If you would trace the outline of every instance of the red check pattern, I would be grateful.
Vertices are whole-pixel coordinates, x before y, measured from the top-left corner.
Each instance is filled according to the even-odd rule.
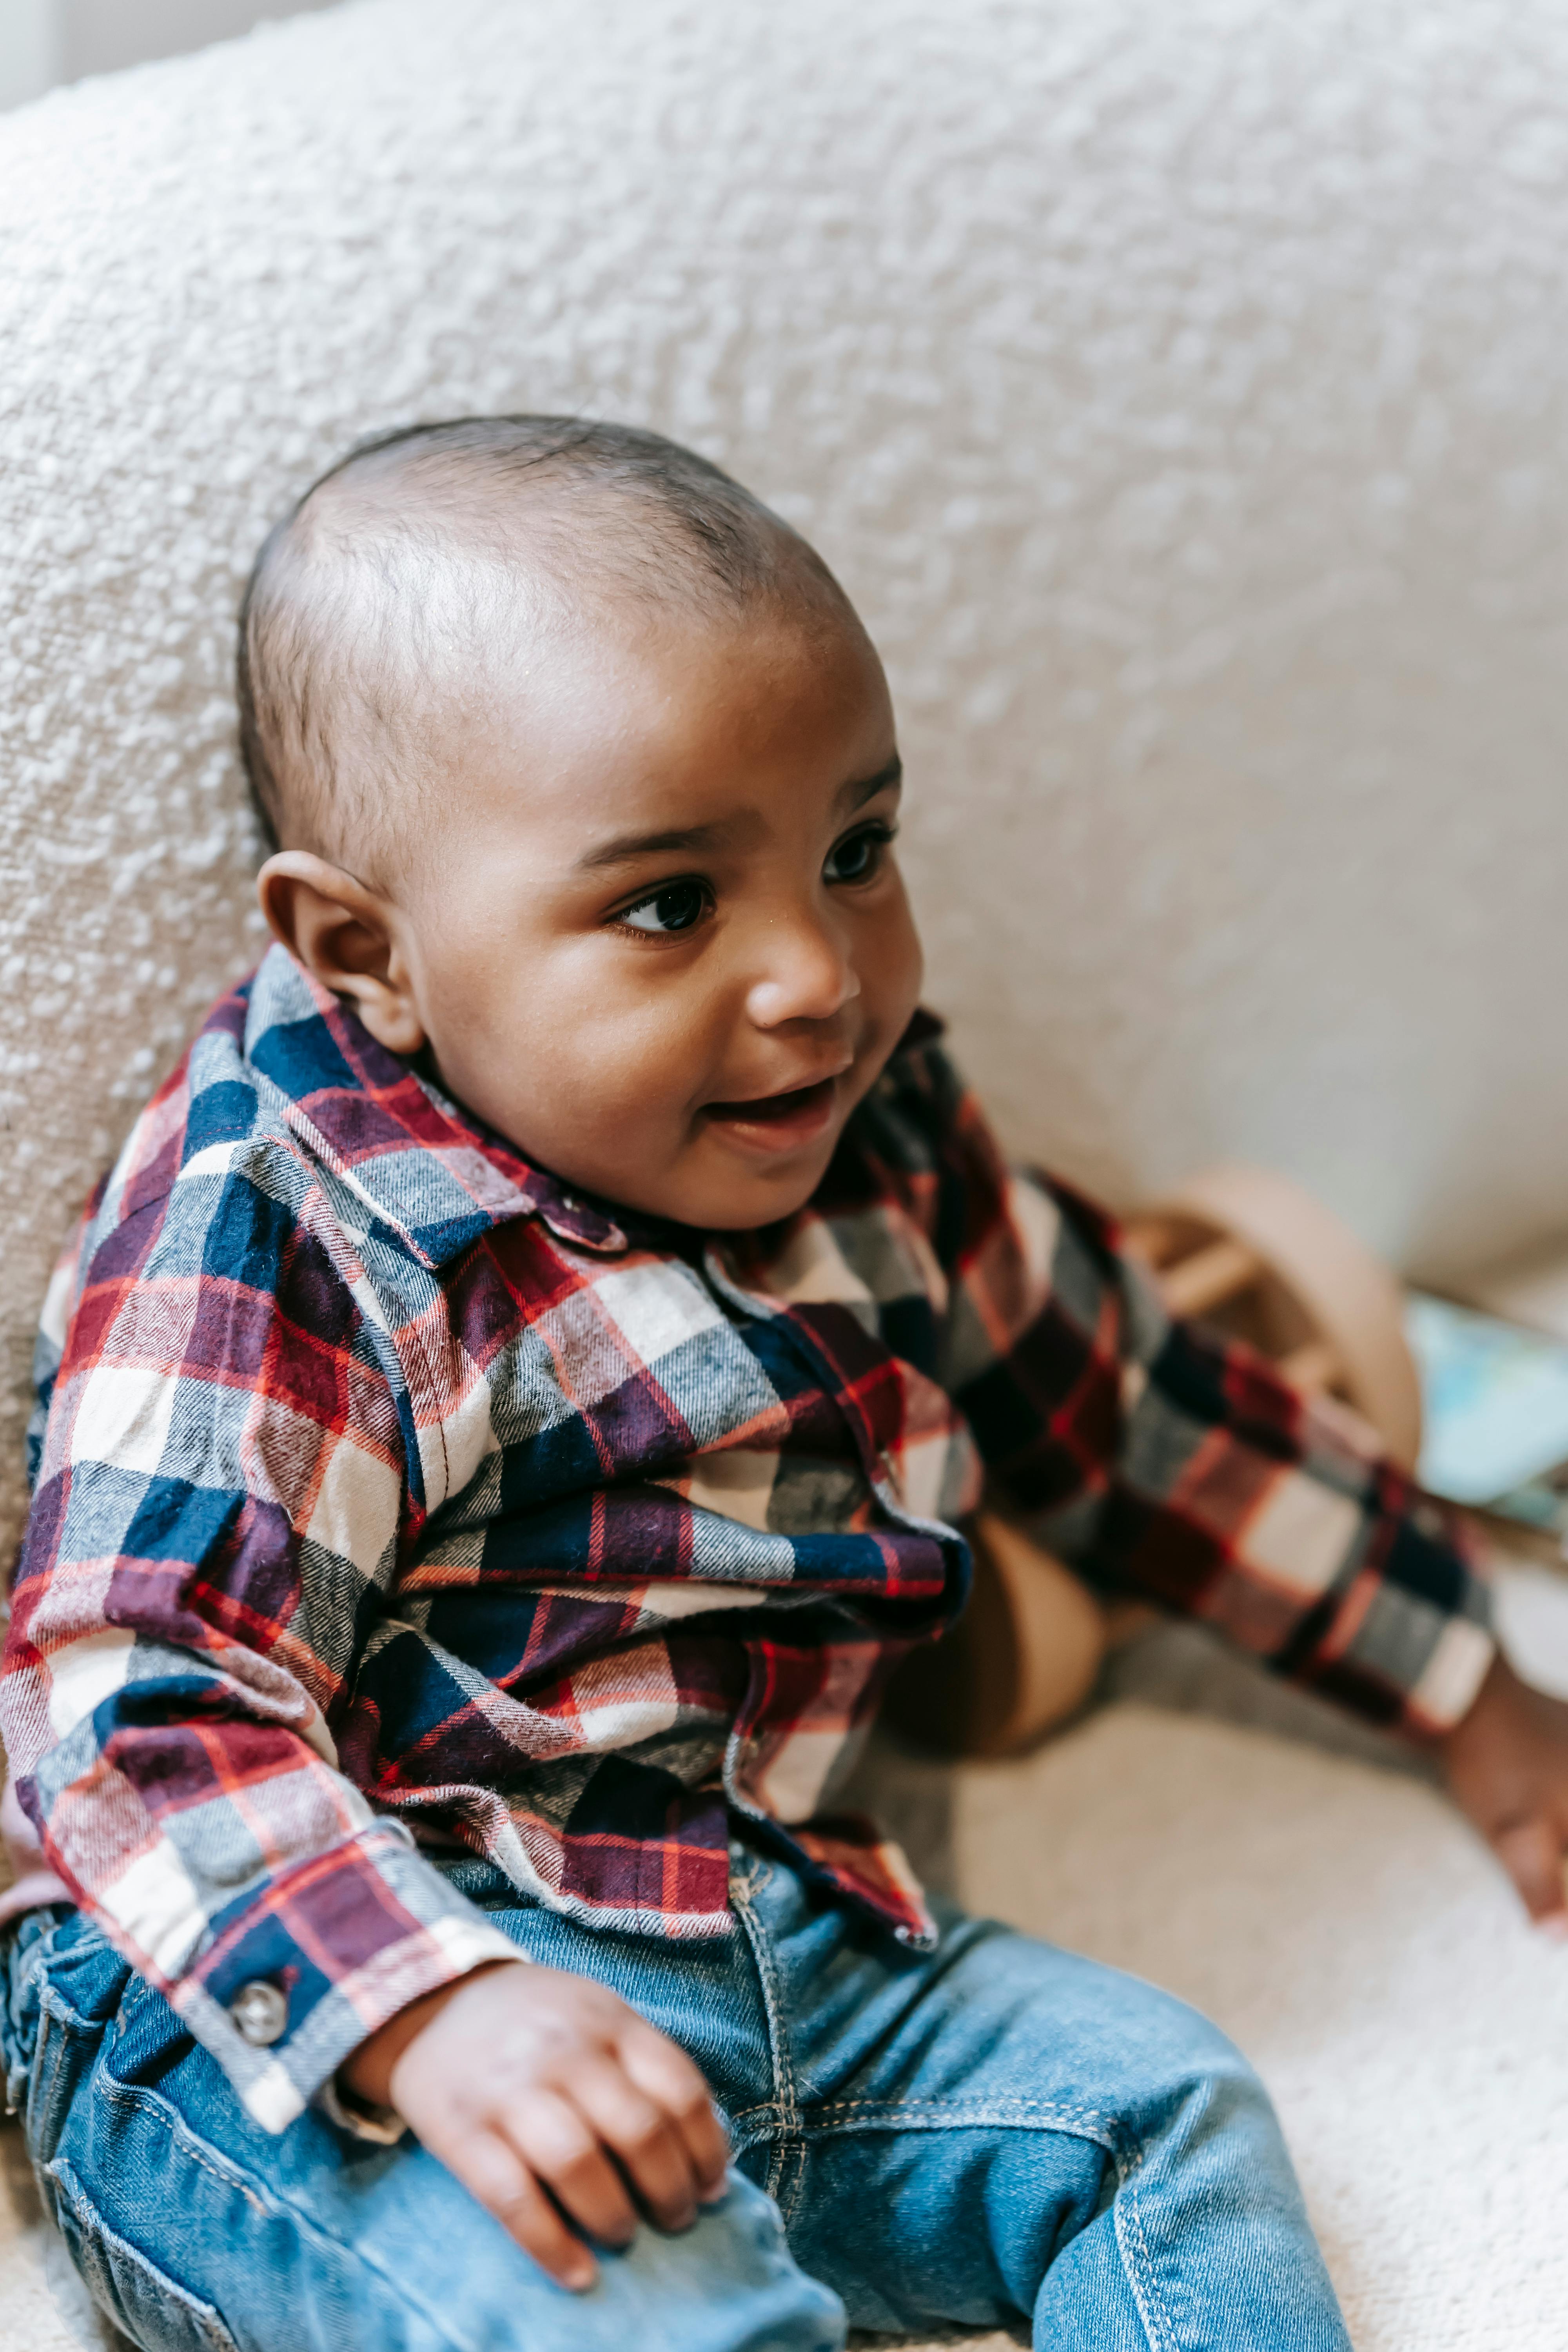
[[[217,2055],[259,2121],[280,2128],[367,2032],[412,1998],[510,1946],[454,1888],[441,1860],[482,1852],[525,1898],[619,1929],[687,1939],[728,1933],[728,1826],[748,1815],[836,1894],[915,1943],[930,1934],[924,1903],[898,1849],[833,1801],[892,1662],[963,1605],[968,1559],[953,1524],[991,1485],[1086,1570],[1211,1620],[1277,1664],[1382,1720],[1438,1726],[1467,1706],[1490,1653],[1484,1593],[1433,1508],[1335,1421],[1310,1413],[1257,1360],[1167,1320],[1100,1214],[1060,1185],[1010,1175],[925,1021],[855,1117],[815,1201],[783,1226],[743,1237],[681,1234],[571,1195],[444,1099],[277,950],[221,1005],[134,1131],[51,1291],[41,1342],[35,1496],[0,1683],[0,1728],[49,1864]],[[287,1995],[287,2031],[266,2050],[243,2040],[230,2010],[258,1978]]]

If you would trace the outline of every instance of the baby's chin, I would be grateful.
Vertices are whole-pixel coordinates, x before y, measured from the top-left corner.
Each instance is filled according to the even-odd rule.
[[[625,1205],[700,1231],[742,1233],[790,1218],[807,1204],[826,1172],[845,1121],[839,1118],[827,1133],[815,1138],[808,1149],[765,1157],[711,1135],[703,1138],[685,1166],[672,1169],[663,1182],[633,1182],[622,1195]]]

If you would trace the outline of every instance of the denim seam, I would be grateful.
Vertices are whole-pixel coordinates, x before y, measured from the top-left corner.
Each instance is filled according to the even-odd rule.
[[[290,2210],[260,2191],[243,2171],[231,2166],[211,2145],[194,2134],[175,2107],[157,2095],[101,2074],[94,2085],[95,2094],[109,2105],[135,2109],[156,2116],[193,2162],[226,2188],[237,2189],[263,2216]]]
[[[1121,2136],[1115,2120],[1099,2110],[1040,2101],[1016,2099],[968,2102],[945,2098],[893,2101],[838,2100],[804,2109],[795,2106],[788,2110],[789,2119],[805,2135],[824,2126],[830,2131],[892,2127],[901,2124],[922,2129],[985,2125],[1070,2129],[1102,2145],[1120,2160]],[[734,2116],[737,2126],[783,2107],[780,2101],[756,2102]],[[837,2117],[853,2118],[846,2121],[826,2121]]]
[[[1152,2257],[1144,2230],[1135,2179],[1144,2161],[1141,2148],[1129,2163],[1118,2162],[1119,2193],[1112,2209],[1116,2237],[1133,2298],[1153,2352],[1176,2352],[1177,2339],[1155,2278]],[[1135,2231],[1137,2242],[1136,2250],[1129,2240]],[[1130,2228],[1123,2228],[1123,2214],[1128,2215]]]
[[[222,2183],[237,2189],[262,2212],[287,2221],[302,2238],[358,2266],[376,2279],[394,2301],[416,2310],[455,2352],[478,2352],[472,2342],[449,2334],[445,2317],[356,2243],[323,2228],[290,2198],[273,2196],[195,2134],[169,2101],[143,2088],[100,2077],[94,2086],[98,2095],[121,2105],[142,2108],[163,2125],[191,2160]]]
[[[26,2116],[29,2123],[35,2114],[42,2120],[53,2116],[55,2098],[66,2054],[69,2027],[50,1996],[47,1983],[39,2000],[39,2021],[30,2067]],[[37,2071],[40,2055],[47,2062],[47,2077]],[[54,2150],[51,2146],[44,2161],[53,2157]]]
[[[1176,2352],[1177,2337],[1159,2289],[1138,2195],[1137,2178],[1144,2160],[1142,2147],[1126,2156],[1116,2122],[1098,2109],[1022,2099],[978,2102],[919,2098],[892,2103],[871,2100],[837,2100],[804,2112],[793,2105],[785,2111],[777,2100],[755,2104],[732,2118],[738,2133],[755,2118],[779,2113],[782,2124],[803,2138],[903,2128],[931,2130],[981,2126],[1064,2131],[1102,2146],[1116,2165],[1118,2189],[1113,2218],[1118,2248],[1152,2352]]]
[[[1069,2132],[1104,2147],[1116,2165],[1118,2190],[1113,2219],[1118,2246],[1136,2307],[1153,2352],[1173,2352],[1178,2340],[1159,2289],[1136,2186],[1144,2154],[1141,2147],[1127,2156],[1116,2122],[1097,2109],[1020,2099],[970,2103],[948,2099],[912,2099],[896,2103],[859,2100],[834,2101],[796,2118],[803,2137],[897,2128],[934,2129],[975,2126],[1057,2129]],[[755,2106],[736,2118],[738,2126],[765,2110]],[[837,2116],[846,2120],[818,2122]]]
[[[755,1873],[750,1870],[734,1874],[731,1897],[750,1945],[763,2000],[776,2097],[745,2112],[769,2111],[779,2117],[770,2152],[766,2191],[779,2206],[787,2230],[792,2212],[784,2210],[781,2193],[790,2153],[789,2140],[800,2137],[797,2095],[776,1970],[754,1903]]]
[[[96,2238],[100,2253],[107,2255],[110,2248],[118,2249],[158,2285],[161,2296],[181,2302],[214,2352],[239,2352],[232,2334],[215,2305],[191,2289],[184,2287],[148,2253],[114,2229],[89,2197],[69,2159],[58,2159],[47,2168],[60,2198],[68,2204],[75,2225],[88,2238]],[[61,2163],[76,2186],[75,2190],[60,2174]]]

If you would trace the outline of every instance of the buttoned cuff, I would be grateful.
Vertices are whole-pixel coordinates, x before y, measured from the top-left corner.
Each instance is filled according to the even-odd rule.
[[[524,1958],[516,1945],[415,1849],[402,1823],[383,1820],[353,1839],[274,1881],[231,1920],[216,1921],[214,1939],[189,1972],[168,1989],[169,1998],[193,2032],[223,2068],[254,2120],[268,2132],[281,2132],[312,2101],[361,2137],[387,2137],[356,2120],[333,2086],[336,2071],[361,2043],[413,2000],[464,1976],[486,1960]]]

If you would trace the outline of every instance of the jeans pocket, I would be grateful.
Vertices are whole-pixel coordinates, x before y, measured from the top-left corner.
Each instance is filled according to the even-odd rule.
[[[106,2223],[93,2206],[68,2158],[60,2157],[46,2168],[55,2215],[74,2265],[99,2306],[142,2352],[238,2352],[235,2340],[214,2307],[178,2284]]]

